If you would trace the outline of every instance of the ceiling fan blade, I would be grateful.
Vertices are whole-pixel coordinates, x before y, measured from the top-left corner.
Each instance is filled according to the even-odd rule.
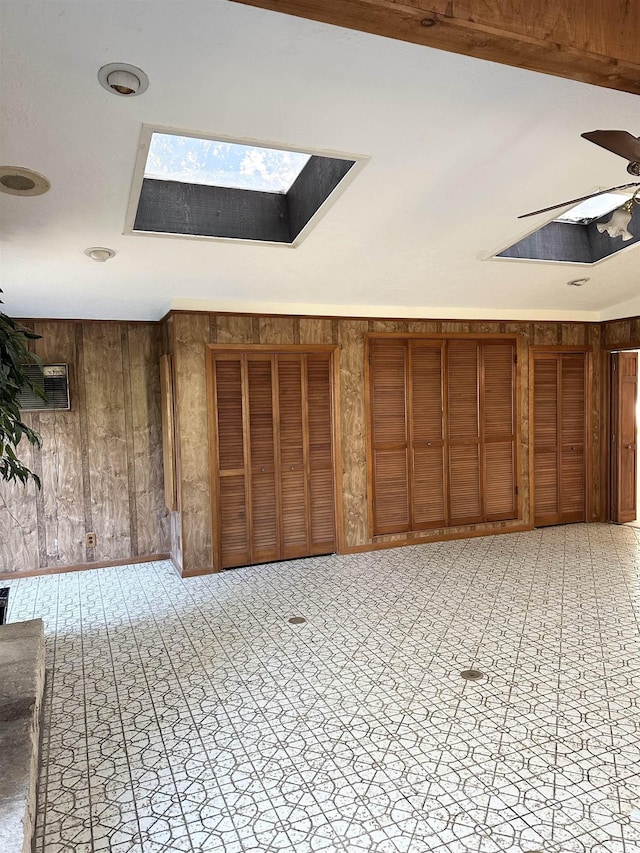
[[[640,139],[625,131],[615,130],[597,130],[581,134],[581,136],[591,142],[624,158],[630,162],[640,162]]]
[[[524,218],[557,209],[572,204],[576,204],[594,197],[608,193],[628,189],[634,187],[640,187],[640,182],[635,182],[606,189],[592,193],[588,195],[570,200],[525,214],[518,216],[518,219]]]

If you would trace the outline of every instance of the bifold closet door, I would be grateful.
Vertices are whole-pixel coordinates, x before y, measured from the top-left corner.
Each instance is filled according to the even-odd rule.
[[[480,385],[480,344],[475,341],[454,340],[448,343],[447,350],[448,428],[449,456],[449,518],[451,524],[481,523],[483,517],[481,474],[480,420],[479,407]]]
[[[405,338],[372,338],[369,345],[369,373],[374,535],[515,518],[517,514],[515,448],[515,343],[508,341],[406,339]]]
[[[569,353],[544,352],[534,354],[533,387],[534,494],[534,523],[539,526],[584,521],[586,517],[586,455],[587,451],[586,428],[586,352]]]
[[[331,363],[329,354],[248,352],[214,353],[213,363],[216,446],[214,483],[217,487],[218,523],[214,532],[218,543],[218,560],[222,568],[330,552],[336,549],[333,449]]]
[[[447,522],[447,482],[445,441],[443,417],[443,395],[444,343],[427,343],[411,341],[409,347],[409,420],[411,452],[410,457],[410,474],[412,497],[412,529],[417,530],[445,526]]]

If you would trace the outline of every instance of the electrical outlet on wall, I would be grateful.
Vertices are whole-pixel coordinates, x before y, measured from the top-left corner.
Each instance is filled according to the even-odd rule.
[[[95,548],[97,543],[97,538],[96,533],[92,532],[86,534],[86,548]]]

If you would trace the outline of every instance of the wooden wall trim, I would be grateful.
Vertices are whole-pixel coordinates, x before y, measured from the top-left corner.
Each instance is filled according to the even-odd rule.
[[[158,553],[160,554],[140,555],[115,560],[51,567],[47,567],[30,570],[24,570],[13,572],[0,572],[0,580],[11,580],[17,578],[31,577],[43,575],[48,575],[59,574],[77,571],[83,571],[129,565],[134,565],[140,563],[170,560],[171,558],[169,553]]]
[[[375,537],[371,543],[355,546],[347,546],[339,553],[348,554],[363,553],[391,548],[425,544],[433,542],[446,541],[529,531],[534,529],[533,524],[519,523],[507,526],[507,522],[500,522],[490,529],[475,525],[466,530],[460,532],[452,531],[441,533],[437,532],[432,535],[428,535],[428,530],[424,536],[413,536],[402,539],[392,540],[381,537]]]
[[[469,56],[610,88],[640,94],[640,67],[634,47],[633,33],[640,31],[640,7],[634,3],[585,3],[578,0],[567,0],[560,7],[545,0],[533,0],[529,5],[509,0],[505,3],[494,4],[473,0],[455,3],[439,0],[320,0],[233,0],[244,4]]]

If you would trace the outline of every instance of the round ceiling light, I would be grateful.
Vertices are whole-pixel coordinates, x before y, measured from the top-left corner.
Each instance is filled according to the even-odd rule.
[[[99,68],[98,79],[101,85],[108,91],[119,96],[130,97],[142,94],[147,90],[149,83],[147,75],[139,68],[125,63],[112,63]]]
[[[51,185],[47,178],[39,173],[32,170],[20,167],[10,166],[0,166],[0,191],[13,195],[24,196],[34,196],[44,194],[50,189]]]
[[[117,254],[111,249],[103,247],[90,247],[85,250],[85,254],[93,260],[97,262],[105,262]]]

